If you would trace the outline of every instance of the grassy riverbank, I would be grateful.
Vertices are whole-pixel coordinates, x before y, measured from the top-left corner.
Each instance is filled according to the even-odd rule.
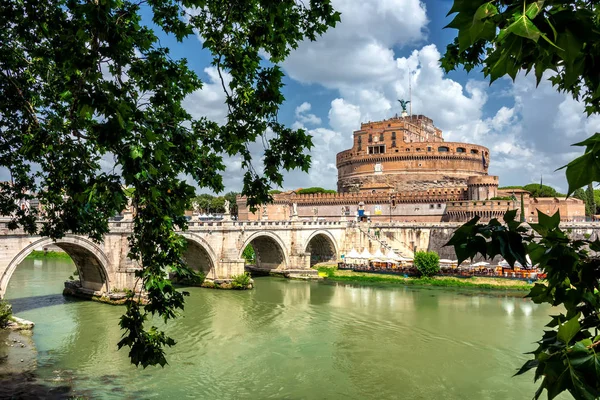
[[[56,251],[39,251],[33,250],[27,257],[27,259],[70,259],[70,257],[66,252]]]
[[[523,281],[499,278],[476,277],[462,278],[439,276],[427,278],[410,277],[406,278],[402,275],[360,272],[356,272],[348,270],[338,270],[333,267],[324,267],[322,266],[318,268],[319,274],[327,280],[354,283],[384,283],[406,285],[433,286],[442,287],[461,287],[483,289],[529,291],[534,285]]]

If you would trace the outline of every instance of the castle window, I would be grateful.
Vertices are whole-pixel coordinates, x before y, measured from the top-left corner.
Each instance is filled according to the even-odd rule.
[[[360,136],[357,137],[357,142],[360,144],[362,141],[362,137]]]
[[[471,149],[470,153],[473,154],[477,154],[479,153],[477,149]]]
[[[449,148],[445,146],[441,146],[439,147],[438,148],[438,152],[448,152],[449,150]]]
[[[391,138],[393,139],[391,140],[395,140],[396,138],[396,132],[392,132]]]
[[[434,209],[434,204],[430,204],[430,209]]]
[[[368,141],[370,143],[372,143],[373,139],[372,138],[372,134],[369,134]]]
[[[466,151],[466,149],[461,147],[457,147],[459,148],[456,148],[456,152],[459,153],[465,153]]]
[[[406,151],[409,152],[410,152],[410,148],[406,148]]]
[[[396,141],[394,141],[396,140],[392,141],[392,146],[391,147],[395,148],[396,146]]]
[[[392,125],[388,124],[387,127],[390,127]]]
[[[431,147],[427,147],[427,151],[432,151],[432,148]]]
[[[369,146],[368,149],[368,154],[381,154],[385,153],[385,145],[379,145],[377,146]]]
[[[357,147],[357,150],[360,151],[362,150],[362,146],[360,142]]]
[[[437,208],[440,209],[442,208],[442,204],[437,204]]]
[[[415,149],[417,152],[421,151],[421,148],[417,148]]]
[[[380,141],[384,141],[384,134],[382,133],[380,133],[379,141],[380,139]]]

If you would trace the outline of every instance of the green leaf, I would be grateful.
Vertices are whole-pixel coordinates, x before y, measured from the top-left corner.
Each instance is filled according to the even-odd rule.
[[[600,153],[600,148],[596,147],[594,151],[590,151],[570,162],[566,167],[566,175],[569,188],[568,189],[568,195],[572,194],[577,189],[586,186],[591,183],[600,181],[600,163],[598,158]],[[580,143],[585,143],[585,141]]]
[[[583,46],[583,42],[574,34],[568,29],[567,29],[558,36],[557,45],[562,49],[559,53],[566,63],[572,65],[576,59],[581,57],[582,53],[581,52]]]
[[[517,376],[522,374],[528,371],[533,368],[535,368],[539,365],[539,361],[536,359],[532,359],[534,360],[529,360],[518,370],[519,371],[512,376]]]
[[[560,325],[559,326],[558,331],[557,338],[564,343],[567,344],[574,338],[576,334],[580,331],[581,327],[579,322],[580,314],[578,313],[575,317]]]
[[[529,19],[533,20],[543,9],[544,1],[546,0],[539,0],[539,1],[529,4],[526,9],[525,14]]]
[[[558,228],[560,224],[560,211],[556,211],[552,216],[550,216],[538,210],[538,224],[543,227],[547,230],[552,230]]]
[[[514,34],[537,42],[542,34],[542,33],[529,18],[526,14],[516,14],[514,22],[507,27],[507,31]]]
[[[80,109],[79,112],[80,117],[83,118],[90,118],[92,114],[93,109],[90,105],[86,104],[83,104]]]
[[[61,100],[67,101],[71,99],[72,98],[72,94],[71,91],[67,90],[63,92],[60,95]]]
[[[515,220],[518,210],[514,209],[516,210],[511,210],[506,212],[503,217],[504,222],[508,224],[509,223]]]
[[[135,159],[142,157],[143,153],[143,149],[139,146],[133,146],[131,150],[131,156],[134,160]]]

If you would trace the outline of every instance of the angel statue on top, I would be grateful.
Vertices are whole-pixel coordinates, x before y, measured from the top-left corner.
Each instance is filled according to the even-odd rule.
[[[399,99],[398,101],[400,104],[402,108],[402,110],[405,114],[407,111],[407,106],[410,102],[410,100],[405,100]]]

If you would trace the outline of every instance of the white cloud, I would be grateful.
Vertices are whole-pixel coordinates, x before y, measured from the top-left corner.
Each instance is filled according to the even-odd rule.
[[[346,101],[341,98],[336,98],[331,103],[331,107],[328,115],[329,119],[329,123],[332,128],[351,138],[351,131],[358,129],[361,121],[361,112],[359,107]]]
[[[286,73],[298,82],[315,84],[336,91],[328,112],[328,125],[323,126],[320,118],[310,112],[312,97],[296,107],[294,129],[303,128],[312,134],[315,146],[312,151],[313,167],[308,175],[298,171],[286,174],[285,188],[313,186],[335,187],[337,172],[335,168],[335,154],[351,146],[352,132],[360,127],[361,122],[388,118],[401,111],[396,99],[411,99],[412,113],[429,116],[443,132],[447,141],[464,141],[487,146],[491,152],[490,173],[500,175],[501,185],[524,184],[537,181],[542,173],[545,182],[565,191],[564,171],[554,171],[582,152],[570,145],[600,130],[600,117],[586,118],[582,104],[555,90],[548,81],[543,81],[536,90],[535,77],[518,76],[500,96],[489,94],[488,82],[476,76],[461,84],[445,75],[440,66],[440,51],[434,44],[423,45],[428,21],[424,4],[418,0],[334,0],[334,7],[342,13],[342,22],[315,42],[304,41],[283,64]],[[216,121],[226,115],[219,82],[209,67],[206,71],[210,79],[206,86],[189,99],[191,108],[206,115],[211,113]],[[410,45],[421,45],[405,57],[397,57],[395,51]],[[507,85],[506,80],[494,85]],[[409,93],[409,79],[412,90],[412,97]]]
[[[211,66],[204,69],[208,77],[208,81],[204,81],[202,88],[187,96],[183,102],[183,107],[195,118],[206,117],[214,122],[221,123],[225,122],[228,110],[225,102],[226,96],[218,71],[216,67]],[[226,72],[222,72],[223,80],[225,87],[228,88],[232,78],[230,74]]]
[[[295,114],[300,123],[304,124],[313,125],[320,125],[322,121],[319,117],[311,113],[307,112],[311,110],[311,103],[305,102],[298,106],[295,110]]]
[[[334,88],[351,83],[369,81],[386,80],[387,74],[394,73],[394,57],[393,46],[404,46],[422,41],[425,37],[425,28],[428,21],[424,4],[418,0],[333,0],[333,7],[341,13],[341,22],[335,28],[328,31],[315,42],[303,41],[284,63],[284,67],[291,78],[307,83],[318,83],[326,87]]]

